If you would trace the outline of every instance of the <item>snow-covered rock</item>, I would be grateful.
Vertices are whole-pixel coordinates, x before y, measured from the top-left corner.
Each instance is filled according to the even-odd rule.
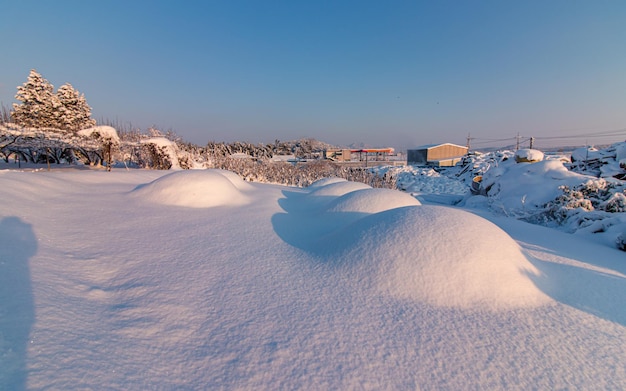
[[[520,162],[538,162],[544,160],[544,153],[538,150],[534,149],[520,149],[515,152],[515,161],[519,163]]]

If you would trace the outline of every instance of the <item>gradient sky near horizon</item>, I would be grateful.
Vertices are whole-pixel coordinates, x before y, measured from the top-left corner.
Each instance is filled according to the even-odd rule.
[[[24,83],[33,67],[56,87],[68,82],[87,97],[94,119],[174,131],[186,140],[202,145],[209,141],[232,141],[269,142],[311,137],[336,145],[361,144],[372,147],[392,146],[403,149],[423,144],[450,142],[464,145],[469,133],[475,146],[510,145],[518,134],[521,138],[536,137],[536,146],[598,144],[626,140],[626,0],[468,1],[311,1],[123,1],[5,0],[0,8],[0,34],[3,49],[0,64],[0,101],[6,107],[15,101],[16,87]]]

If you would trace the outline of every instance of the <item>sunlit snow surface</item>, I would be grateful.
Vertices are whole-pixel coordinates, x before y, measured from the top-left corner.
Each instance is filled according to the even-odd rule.
[[[0,389],[110,389],[125,390],[166,389],[622,389],[626,387],[626,308],[626,265],[624,253],[578,235],[572,235],[494,215],[485,210],[468,211],[419,203],[408,195],[330,179],[307,189],[245,183],[225,172],[100,171],[68,169],[48,172],[0,171]]]
[[[171,205],[198,208],[232,205],[241,205],[250,201],[242,191],[248,188],[246,183],[233,173],[221,170],[187,170],[185,171],[176,171],[155,180],[147,184],[138,186],[133,192],[134,196],[140,199],[166,205]]]
[[[315,187],[304,195],[286,192],[286,198],[282,204],[287,213],[275,215],[273,219],[276,232],[287,242],[303,249],[319,258],[321,264],[330,264],[348,277],[352,276],[368,286],[375,286],[378,292],[441,306],[495,308],[537,305],[545,301],[545,297],[532,281],[539,273],[526,258],[515,241],[495,225],[482,218],[463,211],[438,206],[421,206],[419,201],[405,193],[392,190],[366,188],[361,184],[350,182],[340,182]],[[328,194],[337,195],[329,200]]]

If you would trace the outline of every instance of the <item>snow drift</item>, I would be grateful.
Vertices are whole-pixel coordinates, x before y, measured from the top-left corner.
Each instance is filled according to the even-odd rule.
[[[519,163],[509,160],[501,163],[498,167],[493,167],[483,175],[482,186],[490,198],[497,199],[501,206],[507,211],[512,211],[516,213],[522,213],[527,210],[541,207],[562,193],[558,186],[572,186],[593,178],[570,171],[564,166],[562,161],[556,160],[546,160],[535,163]]]
[[[336,181],[332,181],[329,183],[321,185],[314,183],[313,185],[313,189],[310,194],[311,197],[330,196],[340,196],[349,193],[353,191],[364,189],[371,189],[371,186],[362,183],[356,182],[352,182],[344,180],[340,180]]]
[[[532,282],[540,273],[528,260],[515,241],[499,228],[485,219],[467,212],[439,206],[414,206],[394,209],[366,217],[340,230],[320,239],[319,244],[326,249],[324,255],[336,259],[350,259],[352,263],[345,265],[356,278],[369,282],[375,289],[398,298],[415,300],[437,306],[463,308],[477,307],[496,310],[505,308],[532,307],[544,303],[547,298]]]
[[[426,390],[595,389],[624,389],[626,370],[626,339],[626,268],[623,251],[593,243],[588,234],[573,235],[503,217],[496,217],[487,209],[477,211],[505,230],[506,235],[481,219],[457,209],[410,205],[410,198],[388,197],[376,189],[363,189],[327,198],[328,204],[316,205],[309,189],[246,182],[241,190],[219,172],[182,172],[166,178],[167,172],[152,170],[45,169],[25,170],[6,164],[12,170],[0,170],[0,288],[0,389],[171,390],[279,390],[422,389]],[[250,202],[242,206],[205,208],[173,207],[146,201],[137,193],[155,198],[162,195],[156,187],[167,183],[180,193],[183,188],[209,191],[198,183],[218,184],[231,193],[248,197]],[[547,305],[532,307],[535,294],[529,278],[550,297]],[[535,280],[534,272],[507,235],[514,238],[542,274]],[[506,283],[528,290],[509,300]],[[360,197],[381,201],[376,208],[361,207]],[[175,188],[173,178],[190,182]],[[324,236],[334,230],[337,240]],[[484,306],[503,310],[484,311]]]
[[[354,182],[337,182],[316,187],[303,197],[297,197],[290,203],[284,203],[287,214],[274,217],[275,230],[284,240],[317,256],[321,264],[346,273],[349,279],[358,281],[380,293],[443,307],[468,308],[476,307],[492,309],[530,307],[543,304],[547,297],[531,281],[540,273],[527,259],[515,241],[507,234],[489,221],[470,213],[446,207],[423,206],[413,197],[399,191],[378,189],[361,189]],[[320,209],[319,197],[325,200],[325,207]],[[332,199],[327,199],[333,194],[337,195]],[[305,219],[306,226],[300,226]]]
[[[246,189],[247,184],[234,174],[219,170],[190,170],[173,172],[145,185],[139,186],[132,192],[135,196],[151,202],[165,205],[180,206],[195,208],[203,208],[219,206],[234,206],[248,203],[248,197],[241,191]]]
[[[338,197],[329,204],[327,208],[327,213],[351,212],[372,213],[376,213],[396,208],[407,206],[416,206],[421,204],[417,199],[405,193],[400,192],[396,190],[384,189],[361,189],[350,192]]]

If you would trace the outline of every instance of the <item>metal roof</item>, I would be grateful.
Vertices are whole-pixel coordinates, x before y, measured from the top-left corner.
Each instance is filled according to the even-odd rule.
[[[420,147],[411,148],[409,149],[416,150],[431,149],[437,147],[447,145],[453,146],[455,147],[467,149],[467,147],[465,146],[461,146],[456,144],[448,143],[442,143],[438,144],[431,144],[419,146]]]

